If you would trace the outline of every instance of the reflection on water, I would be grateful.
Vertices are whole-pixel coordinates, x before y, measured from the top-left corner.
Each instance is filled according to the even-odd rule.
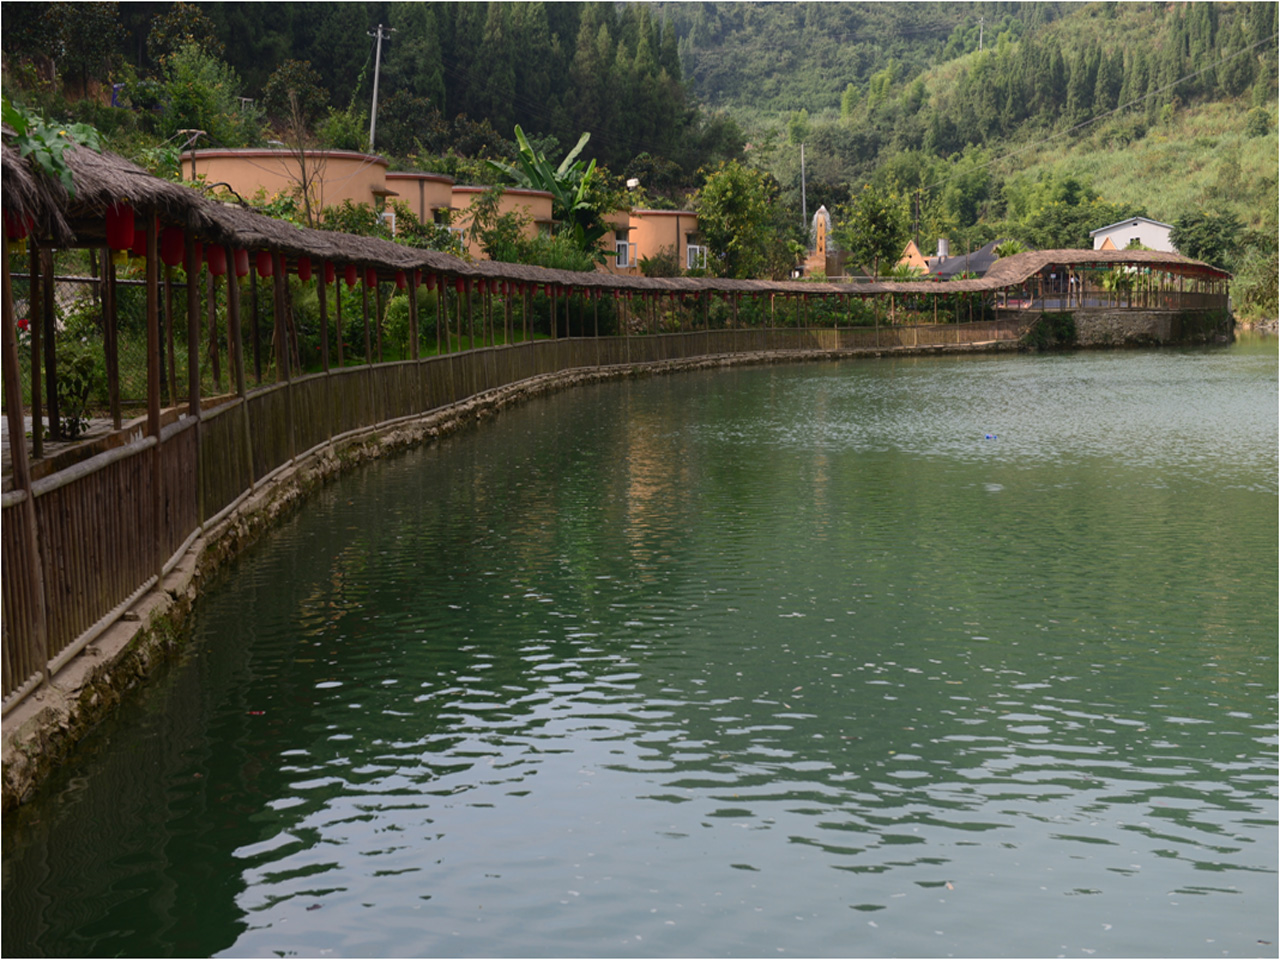
[[[3,950],[8,954],[445,955],[1272,955],[1276,954],[1276,352],[1235,350],[889,362],[724,371],[581,389],[508,413],[481,431],[346,477],[230,573],[202,605],[191,652],[150,695],[92,740],[83,763],[5,830]]]

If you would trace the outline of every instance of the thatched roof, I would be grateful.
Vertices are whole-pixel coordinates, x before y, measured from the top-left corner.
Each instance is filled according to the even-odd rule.
[[[604,271],[576,272],[489,261],[472,262],[436,251],[424,250],[375,238],[305,228],[205,196],[201,191],[155,177],[118,155],[74,147],[65,154],[76,185],[75,197],[19,158],[14,148],[3,146],[3,208],[7,212],[33,216],[36,236],[59,246],[104,244],[106,209],[115,202],[128,201],[140,214],[157,216],[162,224],[181,226],[204,241],[251,249],[271,249],[292,258],[306,257],[374,268],[385,281],[401,270],[591,290],[657,294],[872,296],[893,293],[925,293],[987,292],[1018,286],[1050,265],[1145,264],[1173,272],[1221,277],[1228,275],[1208,265],[1178,255],[1146,251],[1067,250],[1027,252],[997,261],[982,280],[886,282],[860,284],[694,278],[651,278],[612,274]]]

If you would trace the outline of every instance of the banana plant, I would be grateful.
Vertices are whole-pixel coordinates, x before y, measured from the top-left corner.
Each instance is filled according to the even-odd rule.
[[[543,152],[534,149],[518,124],[515,131],[519,152],[518,167],[491,160],[487,161],[491,168],[509,177],[522,187],[543,191],[552,194],[553,215],[573,236],[576,243],[585,250],[594,250],[608,229],[600,220],[599,213],[587,196],[596,167],[595,158],[588,165],[578,158],[591,136],[586,131],[557,167],[553,168]]]

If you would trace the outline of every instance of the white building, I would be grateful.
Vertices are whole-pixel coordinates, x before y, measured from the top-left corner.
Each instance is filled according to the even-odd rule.
[[[1123,250],[1134,240],[1151,250],[1174,253],[1178,252],[1169,239],[1172,225],[1142,217],[1134,217],[1093,230],[1089,233],[1093,241],[1093,249],[1112,249]]]

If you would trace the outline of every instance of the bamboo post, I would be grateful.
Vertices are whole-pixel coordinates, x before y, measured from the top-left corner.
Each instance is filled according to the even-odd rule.
[[[482,306],[482,338],[487,346],[494,347],[494,340],[492,310],[492,292],[487,281],[481,292]]]
[[[321,358],[322,370],[327,374],[330,370],[329,343],[329,333],[327,283],[325,276],[325,267],[322,263],[316,277],[321,343]]]
[[[163,538],[166,495],[163,484],[162,455],[161,402],[163,345],[160,321],[159,296],[159,233],[155,216],[148,216],[146,230],[146,281],[147,369],[147,433],[157,441],[151,453],[153,500],[151,507],[154,512],[156,536],[152,561],[157,578],[162,579],[164,560]]]
[[[160,341],[160,239],[154,216],[147,220],[147,435],[160,439],[160,352],[162,347]],[[173,364],[168,369],[173,372]]]
[[[246,393],[245,374],[241,332],[240,293],[239,281],[235,274],[234,265],[234,249],[230,246],[226,246],[226,260],[229,266],[227,274],[228,361],[230,366],[229,380],[234,379],[234,389],[237,396],[244,397]]]
[[[191,416],[198,417],[201,409],[201,387],[199,358],[200,328],[198,285],[198,272],[195,262],[195,241],[190,231],[184,231],[184,266],[186,273],[187,315],[187,328],[188,340],[187,349],[188,371],[188,411]]]
[[[415,271],[409,278],[408,289],[409,303],[410,351],[411,359],[416,360],[420,359],[419,340],[418,294],[417,275]]]
[[[166,266],[164,275],[165,309],[164,331],[167,360],[169,402],[173,405],[177,405],[176,359],[174,342],[175,328],[175,321],[173,309],[172,268]]]
[[[286,315],[285,305],[287,292],[286,288],[285,265],[283,254],[272,252],[273,268],[272,272],[273,290],[274,337],[276,345],[276,360],[278,365],[277,380],[291,381],[291,367],[287,342]]]
[[[513,305],[511,293],[511,286],[509,282],[504,281],[504,344],[511,345],[513,338]]]
[[[473,282],[469,279],[465,281],[465,303],[467,320],[468,342],[468,351],[475,348],[474,312],[473,305]]]
[[[31,489],[30,469],[26,444],[13,298],[8,249],[9,242],[6,227],[0,243],[0,275],[3,281],[2,312],[0,324],[3,328],[3,383],[14,489],[25,494],[22,507],[22,544],[23,560],[32,574],[32,620],[31,652],[41,663],[41,685],[47,685],[50,678],[48,665],[51,659],[48,643],[46,605],[37,521]],[[39,434],[39,421],[33,418],[33,438]],[[29,326],[32,330],[34,355],[34,325],[29,317]],[[39,395],[33,379],[33,398]],[[33,371],[39,367],[33,356]],[[33,281],[28,300],[36,287]],[[31,258],[34,272],[34,251]]]
[[[33,239],[28,241],[29,273],[28,299],[29,303],[28,320],[28,329],[30,336],[32,432],[32,454],[37,460],[43,456],[42,389],[42,374],[41,351],[42,340],[40,319],[43,309],[38,247]]]
[[[221,394],[221,370],[217,339],[216,304],[216,292],[215,279],[211,272],[206,272],[206,294],[207,320],[209,340],[209,356],[214,384],[217,392]]]
[[[104,325],[105,353],[109,406],[114,430],[120,430],[122,426],[122,417],[119,387],[117,279],[114,262],[109,251],[103,251],[104,294],[102,301]],[[154,350],[160,355],[160,345],[158,339]],[[149,351],[153,348],[149,345]]]
[[[337,350],[337,365],[340,370],[344,365],[344,340],[342,330],[342,304],[343,300],[342,289],[342,277],[335,277],[335,335]]]
[[[274,326],[277,345],[277,361],[280,365],[277,374],[277,382],[282,376],[286,385],[285,390],[286,428],[289,441],[289,452],[291,460],[296,457],[296,440],[294,418],[292,379],[288,349],[283,337],[287,337],[286,318],[286,309],[287,287],[285,258],[282,253],[274,252],[271,254],[273,261],[273,313],[275,320]]]
[[[39,253],[41,259],[42,301],[42,321],[44,329],[45,382],[47,397],[49,432],[52,439],[61,439],[62,433],[57,388],[56,337],[56,321],[54,296],[52,248],[41,247]]]
[[[375,311],[376,353],[379,364],[383,361],[382,338],[382,326],[384,311],[384,304],[380,282],[375,281],[374,287]]]
[[[457,332],[458,348],[460,352],[463,348],[461,342],[463,334],[463,300],[462,291],[458,290],[455,284],[455,297],[457,309]],[[467,288],[469,292],[469,284]]]
[[[372,346],[369,319],[369,307],[368,284],[361,282],[362,300],[362,311],[364,331],[365,363],[370,365],[373,361]]]
[[[259,301],[258,278],[256,268],[256,258],[249,257],[249,276],[251,295],[251,328],[250,332],[253,348],[253,356],[255,376],[255,384],[260,385],[262,381],[259,320]]]
[[[447,297],[443,277],[437,276],[437,282],[436,295],[437,299],[436,310],[436,328],[437,356],[451,352]]]

